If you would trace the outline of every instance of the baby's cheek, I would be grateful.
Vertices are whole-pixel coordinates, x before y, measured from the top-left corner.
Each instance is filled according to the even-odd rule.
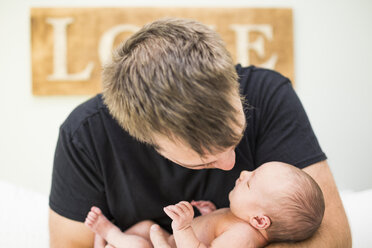
[[[230,206],[231,204],[231,203],[234,198],[234,190],[232,190],[229,194],[228,198],[229,196]]]

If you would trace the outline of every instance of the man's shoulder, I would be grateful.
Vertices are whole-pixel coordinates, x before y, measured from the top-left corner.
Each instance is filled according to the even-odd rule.
[[[108,113],[108,111],[106,107],[103,102],[101,94],[98,94],[77,106],[69,115],[62,125],[61,124],[61,128],[68,132],[72,134],[78,129],[85,123],[94,119],[97,115],[101,115],[103,111]]]
[[[236,67],[237,74],[238,74],[241,91],[245,94],[252,92],[256,92],[260,89],[268,90],[276,88],[281,86],[281,85],[290,83],[289,79],[278,72],[273,70],[253,66],[243,67],[239,64]]]
[[[265,80],[263,79],[282,80],[289,80],[287,77],[283,76],[280,72],[273,70],[265,68],[259,67],[257,67],[253,65],[245,67],[244,68],[241,64],[237,64],[235,67],[238,74],[239,78],[244,78],[249,77],[250,79],[255,78],[253,79],[258,79]]]

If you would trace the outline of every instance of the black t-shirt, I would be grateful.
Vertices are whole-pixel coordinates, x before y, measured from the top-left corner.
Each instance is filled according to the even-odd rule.
[[[244,137],[236,149],[236,165],[230,172],[216,169],[194,170],[183,168],[161,156],[151,146],[138,142],[119,126],[109,113],[102,100],[102,96],[98,95],[77,107],[61,126],[55,155],[52,184],[49,202],[51,209],[61,215],[74,220],[83,221],[92,205],[98,206],[108,218],[113,220],[123,230],[140,221],[148,219],[155,221],[169,231],[171,220],[163,211],[163,207],[184,200],[209,200],[215,203],[218,208],[229,206],[228,194],[242,170],[253,170],[267,161],[282,161],[302,168],[327,158],[320,147],[304,110],[288,79],[273,71],[251,67],[243,68],[237,64],[237,70],[242,93],[251,107],[246,109],[247,126]]]

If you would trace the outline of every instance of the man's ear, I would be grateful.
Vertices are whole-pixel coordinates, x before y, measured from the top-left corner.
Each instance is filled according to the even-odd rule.
[[[260,215],[258,216],[254,216],[250,218],[250,223],[254,228],[259,229],[266,229],[271,225],[271,221],[269,217],[265,215]]]

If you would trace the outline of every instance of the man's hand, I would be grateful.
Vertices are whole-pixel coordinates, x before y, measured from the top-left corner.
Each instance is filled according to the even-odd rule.
[[[175,205],[171,205],[164,208],[165,213],[173,220],[172,223],[172,227],[173,231],[178,231],[183,230],[191,226],[191,222],[192,222],[194,216],[194,212],[192,206],[189,202],[183,201],[182,201]]]
[[[210,213],[216,210],[216,207],[212,202],[208,201],[193,201],[195,200],[191,201],[191,205],[197,208],[201,214],[201,215],[205,215]]]

